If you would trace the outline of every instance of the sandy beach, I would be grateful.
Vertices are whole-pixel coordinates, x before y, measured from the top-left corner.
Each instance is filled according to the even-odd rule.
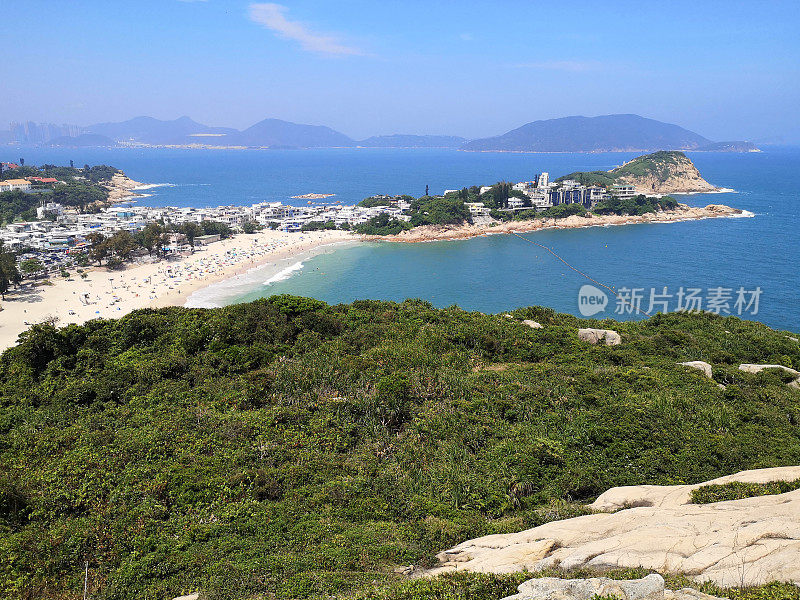
[[[54,319],[59,326],[82,323],[95,318],[118,318],[136,309],[186,305],[195,306],[215,306],[193,296],[196,292],[245,277],[249,272],[271,266],[277,274],[293,260],[305,260],[310,254],[332,244],[365,240],[413,243],[430,241],[466,239],[483,235],[527,232],[546,229],[679,222],[679,221],[753,215],[722,205],[710,205],[701,209],[680,205],[676,210],[637,216],[574,216],[559,220],[545,219],[488,225],[435,226],[419,227],[396,236],[360,236],[344,231],[333,230],[298,233],[263,231],[253,235],[240,234],[198,249],[194,253],[153,262],[148,261],[119,270],[96,267],[86,270],[87,278],[83,279],[74,273],[67,279],[54,275],[48,281],[26,281],[19,289],[11,290],[0,304],[0,351],[14,345],[18,336],[32,324]],[[267,270],[257,275],[267,278],[275,274]]]
[[[242,234],[197,249],[193,254],[140,264],[133,264],[124,269],[114,270],[98,267],[86,269],[87,278],[83,279],[74,272],[68,280],[57,275],[51,276],[49,285],[43,280],[28,280],[16,290],[11,290],[0,304],[0,351],[15,344],[18,336],[32,324],[55,319],[58,326],[83,323],[94,318],[118,318],[134,310],[184,304],[189,296],[199,289],[236,276],[261,265],[277,262],[334,243],[360,240],[359,236],[343,231],[330,230],[304,233],[287,233],[275,231],[265,231],[250,235]]]

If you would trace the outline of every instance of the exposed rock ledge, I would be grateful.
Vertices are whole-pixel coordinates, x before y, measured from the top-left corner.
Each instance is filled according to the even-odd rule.
[[[771,581],[800,582],[800,490],[782,494],[700,505],[688,504],[689,494],[696,486],[636,486],[611,489],[599,498],[592,508],[604,510],[633,506],[613,513],[599,513],[550,523],[515,534],[492,535],[467,541],[439,554],[440,566],[428,571],[429,575],[460,570],[496,573],[505,573],[525,570],[536,571],[549,567],[602,569],[642,567],[662,572],[682,573],[699,581],[711,581],[723,587],[760,585]],[[800,466],[743,472],[706,483],[723,483],[731,481],[760,482],[797,479],[800,475]]]
[[[122,201],[128,198],[138,196],[133,190],[142,184],[131,179],[119,171],[113,175],[109,184],[106,186],[109,191],[108,202],[117,202]]]
[[[633,580],[614,580],[606,578],[577,579],[535,578],[522,583],[518,588],[518,593],[503,600],[591,600],[597,597],[612,597],[622,600],[720,600],[715,597],[704,594],[690,588],[675,591],[666,589],[664,580],[659,574],[651,574],[641,579]]]
[[[567,229],[598,226],[611,226],[650,223],[665,223],[713,218],[746,216],[750,213],[724,205],[711,204],[705,207],[691,207],[680,203],[676,209],[640,215],[595,215],[584,217],[576,215],[561,219],[540,219],[482,225],[420,226],[393,236],[366,236],[372,241],[417,242],[464,239],[493,234],[521,233],[546,229],[559,228]]]

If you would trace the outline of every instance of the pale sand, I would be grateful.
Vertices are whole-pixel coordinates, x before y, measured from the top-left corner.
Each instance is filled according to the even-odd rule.
[[[16,344],[18,335],[28,329],[29,325],[55,318],[59,327],[73,323],[80,324],[95,318],[118,318],[137,309],[182,305],[193,292],[214,283],[233,277],[265,263],[279,261],[324,245],[347,241],[358,241],[360,237],[347,232],[334,230],[302,233],[289,233],[266,231],[251,235],[241,234],[196,250],[194,254],[157,262],[133,265],[123,270],[108,270],[104,268],[88,268],[86,280],[73,273],[69,280],[56,275],[50,277],[53,285],[43,285],[36,281],[28,281],[17,290],[11,290],[0,304],[0,351]],[[89,304],[83,303],[87,293]]]
[[[504,223],[493,227],[469,225],[438,227],[420,227],[397,236],[369,237],[336,230],[298,234],[267,231],[252,235],[242,234],[213,244],[181,258],[133,266],[121,271],[109,271],[103,267],[88,270],[88,278],[84,280],[75,275],[68,281],[56,276],[51,278],[53,286],[35,286],[36,282],[28,282],[18,290],[12,290],[0,305],[0,351],[15,344],[18,336],[31,325],[55,317],[59,326],[75,323],[83,323],[94,318],[117,318],[139,308],[184,305],[189,296],[200,289],[247,272],[256,267],[296,256],[325,245],[366,239],[400,242],[416,242],[463,239],[484,235],[534,231],[552,228],[570,228],[648,223],[664,223],[721,217],[752,216],[752,214],[722,205],[712,205],[702,208],[691,208],[681,204],[677,210],[639,216],[615,216],[571,217],[556,221],[552,219]],[[90,304],[83,304],[81,300],[88,292]]]

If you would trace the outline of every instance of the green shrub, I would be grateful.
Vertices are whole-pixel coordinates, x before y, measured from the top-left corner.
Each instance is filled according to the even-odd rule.
[[[522,576],[461,576],[440,580],[406,580],[393,573],[398,566],[431,566],[438,552],[476,536],[517,531],[590,511],[585,504],[610,487],[621,485],[696,483],[744,469],[800,464],[799,394],[777,377],[724,371],[724,377],[736,377],[736,395],[674,363],[725,354],[732,363],[773,363],[783,355],[800,365],[800,346],[762,324],[709,315],[670,314],[639,322],[593,321],[534,306],[513,311],[512,318],[433,306],[419,299],[402,302],[359,301],[334,307],[308,297],[278,296],[214,310],[173,308],[138,310],[118,320],[93,320],[81,326],[36,325],[0,357],[0,558],[0,597],[82,597],[85,561],[89,561],[89,596],[111,600],[172,597],[200,589],[210,598],[500,598],[511,594]],[[616,348],[579,343],[577,327],[612,326],[625,342]],[[544,325],[536,331],[519,322],[529,317]]]
[[[722,484],[713,484],[700,487],[691,492],[691,502],[695,504],[704,504],[732,500],[737,500],[751,497],[780,494],[800,489],[800,478],[792,481],[776,481],[765,483],[755,483],[733,482]]]

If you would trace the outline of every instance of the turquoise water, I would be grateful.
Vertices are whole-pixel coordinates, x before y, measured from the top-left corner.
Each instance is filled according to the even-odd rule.
[[[132,178],[140,182],[170,184],[149,191],[148,206],[214,206],[227,204],[246,205],[264,201],[305,204],[303,200],[291,200],[291,196],[312,192],[337,194],[333,199],[352,204],[377,193],[423,195],[426,184],[434,195],[447,189],[490,183],[505,179],[514,181],[529,180],[540,171],[562,174],[576,170],[609,169],[633,157],[636,153],[573,154],[470,153],[438,149],[376,149],[252,150],[118,149],[26,149],[7,150],[10,161],[21,155],[29,163],[68,164],[70,159],[77,165],[107,163],[121,168]]]
[[[735,189],[738,193],[689,196],[680,199],[695,206],[722,202],[754,213],[756,217],[663,224],[537,232],[525,235],[553,248],[567,260],[605,284],[644,290],[643,309],[647,310],[651,287],[676,295],[680,287],[701,289],[705,298],[710,287],[732,288],[729,308],[735,313],[735,289],[761,289],[758,314],[742,314],[778,328],[800,331],[800,234],[800,196],[796,180],[800,169],[800,149],[774,149],[760,154],[695,153],[690,155],[706,179],[716,185]],[[312,192],[336,193],[343,202],[353,202],[373,193],[423,193],[426,183],[433,193],[466,185],[531,179],[536,172],[549,171],[553,177],[577,170],[608,169],[634,156],[630,153],[592,154],[538,154],[470,153],[442,150],[194,151],[182,150],[26,150],[20,154],[29,162],[109,163],[124,169],[132,178],[149,183],[170,183],[174,186],[155,188],[147,204],[180,206],[193,205],[247,204],[268,200],[287,201],[290,195]],[[490,236],[471,240],[420,244],[361,244],[302,260],[286,279],[267,284],[259,280],[231,301],[243,301],[281,292],[313,296],[334,304],[361,298],[400,300],[417,296],[440,306],[454,305],[493,313],[535,303],[578,314],[578,289],[587,282],[543,251],[512,236]],[[615,314],[613,301],[599,317],[632,318],[636,315]]]

